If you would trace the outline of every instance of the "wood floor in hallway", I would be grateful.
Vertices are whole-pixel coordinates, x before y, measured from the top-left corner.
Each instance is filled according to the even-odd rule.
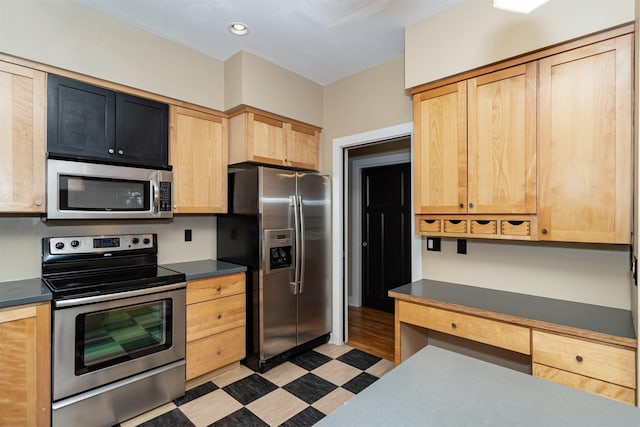
[[[349,307],[348,312],[348,345],[358,349],[388,360],[394,361],[394,318],[393,314],[365,307]]]

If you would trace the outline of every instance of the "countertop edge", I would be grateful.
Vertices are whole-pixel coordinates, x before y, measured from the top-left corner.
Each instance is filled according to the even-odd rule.
[[[525,327],[569,335],[625,347],[636,350],[638,346],[637,338],[630,338],[586,329],[509,314],[466,305],[457,304],[451,302],[412,295],[393,290],[397,288],[388,291],[389,296],[398,300],[441,308],[442,309],[460,312],[466,314],[482,317],[493,320],[497,320]],[[422,281],[418,281],[411,284],[419,283]],[[457,284],[452,285],[469,286]]]

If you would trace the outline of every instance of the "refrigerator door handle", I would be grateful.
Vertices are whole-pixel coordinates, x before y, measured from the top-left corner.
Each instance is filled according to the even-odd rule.
[[[305,261],[305,225],[303,207],[302,197],[298,195],[299,223],[299,232],[300,252],[300,273],[298,274],[299,280],[299,293],[302,294],[304,290],[304,283]]]
[[[300,269],[300,253],[299,238],[300,234],[299,225],[299,221],[298,198],[293,194],[290,198],[292,203],[294,214],[294,275],[293,282],[290,282],[290,290],[293,295],[298,295],[298,289]]]

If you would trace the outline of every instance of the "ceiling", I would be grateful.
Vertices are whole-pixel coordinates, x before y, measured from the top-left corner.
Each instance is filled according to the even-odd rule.
[[[305,77],[321,85],[326,85],[404,54],[404,27],[459,3],[463,0],[74,0],[80,3],[168,39],[178,42],[223,62],[240,50],[246,51]],[[239,21],[249,26],[249,35],[236,37],[228,31],[228,24]]]

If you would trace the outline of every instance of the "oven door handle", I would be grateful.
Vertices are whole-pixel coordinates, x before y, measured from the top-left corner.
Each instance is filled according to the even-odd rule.
[[[103,295],[97,295],[67,299],[58,300],[54,301],[56,308],[60,308],[76,306],[86,304],[115,300],[132,297],[153,294],[182,288],[186,288],[186,282],[172,284],[159,286],[123,292],[111,293]]]

